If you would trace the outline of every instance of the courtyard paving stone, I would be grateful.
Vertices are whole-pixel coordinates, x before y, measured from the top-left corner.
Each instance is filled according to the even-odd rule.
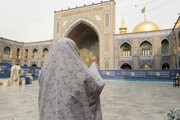
[[[171,83],[145,82],[113,81],[105,81],[106,84],[101,95],[101,101],[103,117],[103,120],[164,120],[167,113],[170,109],[178,107],[180,108],[180,88],[174,88]],[[34,81],[33,84],[28,85],[24,86],[14,87],[8,87],[0,86],[0,120],[38,120],[38,81]]]

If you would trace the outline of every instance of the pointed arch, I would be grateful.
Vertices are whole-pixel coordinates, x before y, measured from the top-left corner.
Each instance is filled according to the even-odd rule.
[[[28,49],[25,49],[25,59],[29,58],[28,57]]]
[[[71,32],[73,28],[75,28],[78,24],[83,23],[89,26],[97,33],[99,40],[102,39],[102,33],[100,29],[99,30],[100,27],[92,21],[84,18],[80,18],[76,20],[74,22],[68,26],[64,32],[63,37],[68,37],[66,36],[70,33],[68,32]]]
[[[170,65],[167,63],[165,63],[162,65],[162,69],[170,69]]]
[[[131,65],[127,64],[129,63],[125,63],[121,65],[120,69],[127,70],[128,70],[132,69]]]
[[[121,43],[120,50],[120,56],[125,57],[127,57],[132,56],[131,49],[132,48],[130,44],[126,42],[125,41],[122,45]]]
[[[149,41],[145,41],[141,43],[140,46],[140,56],[152,56],[153,50],[152,49],[152,45]]]
[[[38,51],[35,47],[32,52],[32,58],[34,59],[38,58]]]
[[[151,63],[147,62],[146,62],[144,63],[140,66],[141,71],[142,70],[152,70],[153,69],[153,65]]]
[[[18,48],[16,52],[17,59],[20,59],[20,48]]]
[[[7,47],[4,47],[3,53],[3,57],[7,57],[10,58],[11,56],[11,48],[9,46],[5,46]]]
[[[170,52],[169,47],[170,49],[169,43],[170,42],[166,39],[163,39],[161,42],[161,55],[169,55],[169,50]]]
[[[63,35],[65,37],[67,37],[75,41],[79,50],[80,57],[81,57],[84,63],[88,66],[93,62],[95,61],[97,64],[99,68],[100,66],[100,61],[102,56],[100,56],[100,40],[102,43],[101,36],[101,32],[98,27],[94,22],[90,20],[84,19],[80,18],[82,19],[78,19],[68,26],[65,31]]]
[[[45,47],[43,50],[43,52],[42,57],[45,58],[46,58],[46,57],[48,54],[49,53],[49,49]]]

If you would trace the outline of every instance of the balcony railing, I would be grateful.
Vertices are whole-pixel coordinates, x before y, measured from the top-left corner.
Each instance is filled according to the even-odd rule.
[[[3,57],[7,58],[11,58],[12,56],[13,55],[3,54]]]
[[[42,55],[42,58],[45,59],[47,55],[43,54],[45,55]]]
[[[37,59],[39,57],[36,55],[32,55],[33,60],[34,59]]]
[[[20,56],[17,56],[17,59],[20,59]]]

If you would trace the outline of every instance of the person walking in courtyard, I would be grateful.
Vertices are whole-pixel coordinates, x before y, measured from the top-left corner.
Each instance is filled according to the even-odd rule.
[[[61,38],[63,39],[58,40],[54,46],[49,54],[44,63],[39,77],[39,101],[38,99],[39,107],[39,120],[102,120],[102,117],[100,101],[100,95],[105,84],[102,79],[98,72],[96,64],[94,62],[89,68],[85,66],[78,54],[77,47],[74,41],[70,39],[66,38]]]

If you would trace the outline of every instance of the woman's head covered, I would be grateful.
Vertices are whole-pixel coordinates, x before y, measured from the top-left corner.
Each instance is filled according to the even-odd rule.
[[[72,62],[73,64],[74,62],[80,64],[82,64],[82,60],[80,58],[78,53],[78,49],[74,41],[68,38],[62,38],[56,42],[48,55],[44,63],[41,71],[43,71],[45,69],[51,68],[49,67],[53,65],[51,64],[56,64],[56,67],[61,65],[63,67],[72,66]]]

